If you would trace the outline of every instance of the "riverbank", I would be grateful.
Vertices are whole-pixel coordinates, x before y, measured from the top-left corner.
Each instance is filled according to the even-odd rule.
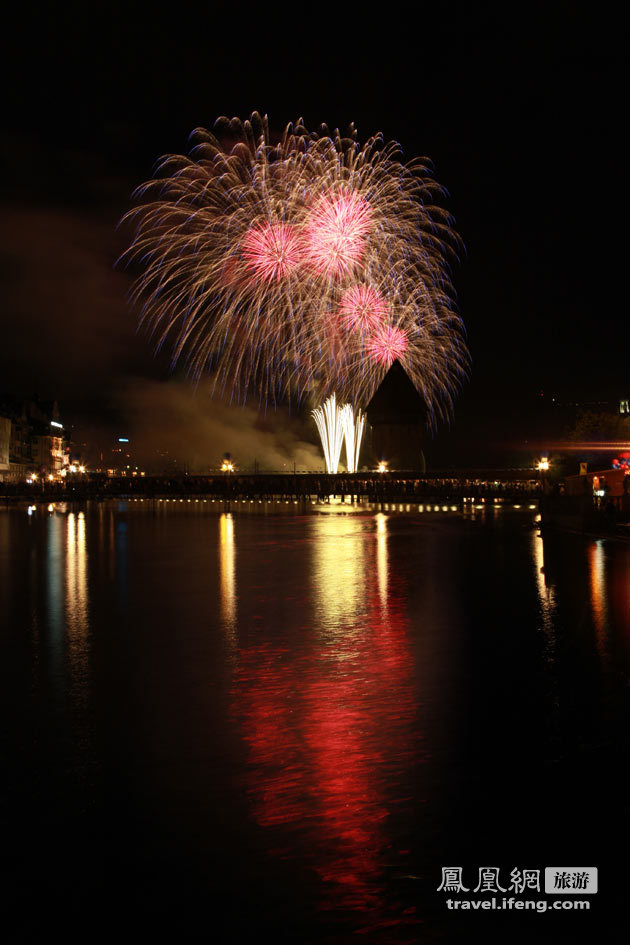
[[[621,538],[627,540],[630,536],[630,504],[627,496],[610,499],[604,504],[596,505],[590,495],[581,496],[553,495],[542,496],[540,500],[541,526],[546,529],[574,532],[585,536],[598,538],[609,537]]]

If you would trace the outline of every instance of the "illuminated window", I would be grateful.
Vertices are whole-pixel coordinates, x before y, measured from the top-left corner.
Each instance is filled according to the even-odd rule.
[[[621,399],[619,405],[619,414],[630,414],[630,401],[627,399]]]

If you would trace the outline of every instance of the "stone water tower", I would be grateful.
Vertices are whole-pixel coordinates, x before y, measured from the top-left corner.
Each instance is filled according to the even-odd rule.
[[[423,446],[427,415],[425,402],[398,361],[394,362],[367,406],[366,412],[370,428],[366,445],[365,458],[370,451],[372,468],[377,468],[380,462],[386,464],[388,470],[409,472],[424,473],[426,469]]]

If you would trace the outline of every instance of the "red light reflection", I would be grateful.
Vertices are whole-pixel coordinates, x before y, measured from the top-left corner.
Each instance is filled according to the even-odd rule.
[[[410,789],[404,786],[414,763],[418,761],[417,708],[413,680],[413,663],[409,647],[404,587],[389,574],[384,602],[382,581],[372,580],[383,554],[382,522],[378,533],[365,537],[365,554],[356,556],[363,595],[352,622],[347,611],[340,613],[338,630],[318,634],[310,627],[294,646],[265,642],[240,648],[233,684],[232,709],[250,753],[245,788],[251,800],[253,816],[263,828],[290,828],[292,838],[281,851],[274,836],[275,853],[303,858],[323,882],[320,908],[360,911],[363,924],[397,924],[415,923],[412,913],[386,916],[385,871],[402,852],[392,836],[391,813],[410,799]]]

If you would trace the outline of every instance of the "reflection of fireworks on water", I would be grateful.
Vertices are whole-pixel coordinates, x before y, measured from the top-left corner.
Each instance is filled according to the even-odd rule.
[[[331,474],[337,474],[342,447],[345,442],[347,471],[352,474],[358,470],[359,459],[365,426],[365,414],[359,410],[355,413],[351,404],[337,404],[336,395],[332,394],[321,406],[312,411],[320,436],[325,457],[327,472]]]
[[[136,227],[127,257],[142,267],[132,295],[142,304],[141,322],[150,330],[157,346],[170,345],[174,361],[183,360],[194,378],[213,370],[219,383],[240,397],[255,389],[263,401],[287,395],[299,400],[314,392],[323,398],[334,390],[345,399],[365,406],[394,359],[398,358],[426,402],[433,421],[449,413],[456,388],[468,362],[461,321],[455,312],[449,265],[459,245],[448,214],[437,205],[442,194],[425,159],[402,164],[398,147],[376,135],[360,147],[354,130],[345,138],[322,127],[320,134],[311,133],[300,123],[288,126],[278,143],[272,143],[266,119],[254,114],[249,122],[221,120],[217,136],[197,129],[191,157],[173,156],[163,159],[156,178],[137,190],[141,204],[127,215]]]

